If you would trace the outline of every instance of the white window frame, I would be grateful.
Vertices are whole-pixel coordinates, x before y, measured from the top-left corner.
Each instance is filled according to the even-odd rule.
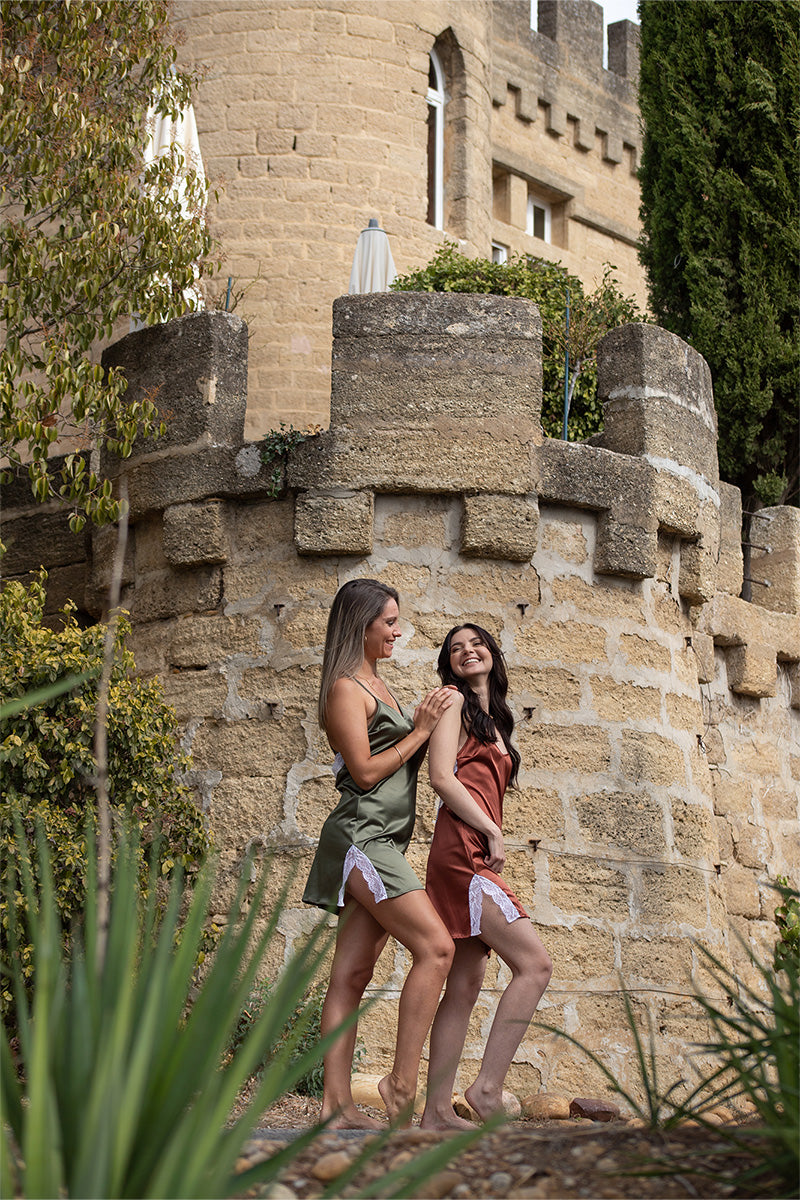
[[[508,258],[508,247],[500,243],[493,241],[491,245],[491,260],[493,263],[502,264],[507,262]]]
[[[538,208],[542,210],[544,214],[544,236],[543,240],[547,243],[551,243],[551,205],[535,193],[529,192],[528,196],[527,207],[526,233],[530,236],[534,236],[534,207]]]
[[[434,228],[441,230],[444,228],[444,123],[445,89],[444,74],[441,63],[436,51],[432,49],[429,56],[436,82],[436,87],[429,86],[426,98],[429,108],[433,111],[434,121],[434,144],[433,179],[428,182],[433,190],[433,200]]]

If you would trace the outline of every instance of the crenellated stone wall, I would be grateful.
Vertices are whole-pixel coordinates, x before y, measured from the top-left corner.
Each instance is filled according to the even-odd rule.
[[[167,435],[116,466],[131,499],[131,529],[123,581],[138,669],[161,677],[193,756],[192,783],[221,847],[225,875],[217,898],[222,919],[247,849],[274,854],[270,897],[295,870],[272,971],[320,916],[301,905],[300,894],[319,828],[335,800],[330,751],[316,724],[315,705],[328,607],[340,584],[357,575],[377,576],[399,588],[404,636],[384,677],[408,705],[432,685],[437,648],[452,623],[471,618],[495,631],[508,661],[522,772],[506,803],[507,872],[556,964],[540,1015],[584,1040],[635,1090],[636,1074],[619,988],[624,978],[639,1016],[653,1018],[663,1078],[682,1076],[703,1027],[690,976],[711,987],[697,947],[705,946],[754,982],[741,942],[766,954],[774,936],[772,879],[798,875],[800,764],[800,513],[792,509],[762,510],[753,603],[742,600],[740,493],[718,479],[712,385],[706,363],[690,346],[655,326],[633,325],[613,331],[601,346],[599,376],[607,423],[592,444],[570,444],[541,437],[541,327],[536,306],[519,299],[439,294],[342,297],[333,304],[331,427],[291,452],[277,497],[258,443],[244,442],[247,336],[238,317],[214,312],[132,334],[109,351],[107,360],[125,366],[134,392],[157,385],[170,419]],[[113,532],[71,537],[63,514],[29,507],[21,485],[3,496],[6,577],[51,565],[51,608],[68,593],[92,617],[104,606]],[[603,1092],[604,1080],[567,1043],[530,1028],[511,1071],[516,1092]],[[361,1023],[370,1071],[388,1066],[406,955],[392,942],[377,967],[381,998]],[[493,960],[470,1032],[466,1059],[478,1058],[506,971]],[[423,773],[411,863],[423,874],[436,804]]]

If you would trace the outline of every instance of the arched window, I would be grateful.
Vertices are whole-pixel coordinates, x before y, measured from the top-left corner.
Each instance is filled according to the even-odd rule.
[[[427,94],[428,116],[427,137],[428,193],[427,222],[438,229],[444,229],[444,111],[446,102],[444,73],[441,62],[434,49],[430,52],[429,71],[429,84]]]

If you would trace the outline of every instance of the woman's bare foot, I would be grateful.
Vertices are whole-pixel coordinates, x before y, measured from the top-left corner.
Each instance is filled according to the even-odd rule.
[[[400,1127],[409,1127],[412,1121],[415,1092],[409,1092],[400,1086],[394,1074],[389,1074],[381,1079],[377,1085],[379,1093],[384,1103],[390,1122]]]
[[[348,1105],[334,1112],[326,1127],[331,1130],[344,1129],[381,1129],[385,1127],[382,1123],[363,1113],[354,1105]],[[324,1112],[320,1114],[323,1122],[326,1118]]]
[[[480,1088],[477,1081],[465,1090],[464,1095],[467,1102],[472,1109],[484,1122],[497,1113],[504,1113],[502,1098],[502,1090]]]
[[[458,1116],[450,1105],[449,1111],[443,1110],[430,1109],[426,1106],[420,1121],[420,1128],[437,1131],[476,1129],[475,1125],[470,1121]]]

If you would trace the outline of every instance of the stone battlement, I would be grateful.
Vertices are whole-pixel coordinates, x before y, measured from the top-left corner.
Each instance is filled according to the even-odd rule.
[[[212,825],[232,887],[248,848],[273,852],[274,897],[293,866],[299,869],[280,919],[284,957],[320,915],[302,908],[301,886],[320,826],[334,802],[331,755],[316,720],[316,697],[328,609],[338,586],[356,575],[378,577],[399,588],[404,637],[385,673],[392,689],[409,705],[433,684],[436,650],[450,626],[469,619],[494,630],[506,656],[521,764],[520,787],[506,800],[507,873],[556,964],[542,1019],[581,1032],[625,1084],[635,1088],[618,971],[660,1028],[664,1058],[683,1076],[703,1029],[690,978],[703,975],[697,945],[706,946],[756,988],[759,983],[734,933],[765,955],[774,937],[775,876],[800,870],[797,833],[800,772],[800,513],[794,508],[760,512],[753,602],[742,600],[741,503],[738,490],[719,480],[712,384],[706,363],[688,344],[653,325],[628,325],[610,333],[599,350],[599,385],[607,416],[603,434],[584,445],[546,439],[541,432],[541,327],[535,304],[504,297],[401,293],[339,298],[333,306],[331,427],[293,449],[284,466],[266,460],[262,444],[243,441],[247,391],[247,329],[236,316],[213,311],[131,334],[107,352],[106,362],[125,366],[132,396],[156,386],[169,430],[163,439],[138,445],[129,461],[107,464],[127,488],[131,509],[123,593],[138,670],[161,678],[193,758],[191,784]],[[48,566],[50,610],[70,596],[88,616],[100,616],[106,600],[114,530],[70,535],[65,514],[31,504],[24,479],[2,497],[6,578]],[[571,1092],[605,1086],[567,1046],[530,1030],[508,1080],[511,1088]],[[362,1023],[371,1070],[390,1063],[392,1015],[407,962],[402,954],[378,965],[383,997]],[[436,805],[421,775],[417,826],[408,859],[423,876]],[[486,1032],[499,987],[493,964],[477,1011],[477,1029]],[[481,1054],[479,1034],[466,1058]],[[218,899],[224,917],[228,883]]]

